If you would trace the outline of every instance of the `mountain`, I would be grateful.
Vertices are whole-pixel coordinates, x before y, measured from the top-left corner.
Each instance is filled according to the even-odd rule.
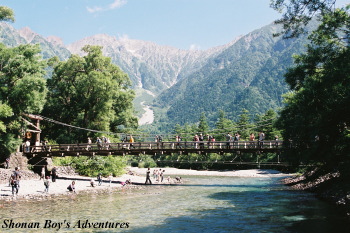
[[[103,47],[103,52],[105,56],[111,57],[113,63],[117,65],[130,76],[137,96],[134,102],[137,110],[141,116],[145,107],[153,102],[152,110],[154,110],[156,125],[167,130],[172,129],[175,124],[194,123],[198,121],[200,115],[203,111],[211,124],[215,123],[219,109],[224,110],[230,119],[235,120],[243,108],[247,109],[251,114],[264,113],[268,108],[277,109],[282,106],[282,94],[288,91],[283,75],[289,66],[293,65],[292,55],[300,53],[305,50],[306,38],[302,37],[297,39],[289,40],[273,37],[273,33],[279,31],[277,26],[272,24],[240,37],[225,45],[216,47],[206,50],[183,50],[168,46],[158,45],[152,42],[115,37],[103,34],[96,35],[84,38],[67,46],[57,37],[52,36],[45,38],[34,32],[29,27],[17,30],[8,24],[0,22],[0,42],[10,46],[28,43],[33,44],[40,44],[44,59],[57,56],[62,60],[66,59],[72,54],[82,54],[81,48],[86,45],[98,45]]]
[[[47,39],[36,33],[31,30],[30,28],[26,27],[19,30],[14,29],[13,27],[6,23],[0,21],[0,42],[8,46],[12,47],[17,46],[21,44],[39,44],[41,48],[43,58],[46,59],[57,56],[62,60],[67,59],[71,54],[68,49],[64,47],[63,43],[59,44],[60,43],[53,43],[52,37]]]
[[[122,70],[128,74],[133,83],[135,88],[141,88],[150,91],[156,95],[169,88],[182,79],[191,73],[201,68],[208,58],[216,55],[229,46],[229,44],[204,51],[198,50],[181,50],[173,47],[158,45],[152,42],[124,38],[118,39],[115,37],[104,34],[100,34],[85,38],[67,46],[71,53],[78,54],[82,54],[81,48],[86,45],[97,45],[102,46],[104,55],[111,57],[113,63],[118,65]]]
[[[271,36],[279,30],[276,25],[272,24],[252,32],[242,37],[237,41],[217,55],[208,59],[206,64],[200,69],[194,72],[184,79],[180,80],[176,84],[159,95],[155,101],[154,105],[159,112],[157,121],[161,121],[171,129],[178,122],[181,126],[185,123],[193,123],[198,122],[201,113],[205,113],[212,126],[218,118],[218,113],[220,109],[224,110],[227,114],[228,118],[236,120],[243,108],[248,110],[251,115],[263,113],[269,109],[277,109],[282,106],[282,95],[289,90],[286,84],[283,76],[289,66],[293,65],[292,55],[300,53],[306,49],[304,45],[308,42],[305,37],[291,40],[284,40],[278,36],[278,38]]]
[[[16,46],[20,44],[40,44],[42,51],[43,58],[46,59],[57,55],[61,60],[65,60],[72,54],[76,54],[83,55],[82,47],[86,45],[97,45],[102,46],[104,55],[111,57],[113,63],[119,66],[125,72],[129,75],[135,89],[140,88],[151,92],[156,96],[193,72],[201,68],[209,58],[218,54],[235,42],[235,40],[225,45],[212,48],[204,51],[200,50],[183,50],[168,46],[158,45],[152,42],[122,38],[118,39],[115,37],[104,34],[100,34],[84,38],[69,45],[65,46],[60,38],[53,36],[45,38],[34,32],[28,27],[17,30],[7,23],[0,22],[0,41],[6,45],[11,46]]]

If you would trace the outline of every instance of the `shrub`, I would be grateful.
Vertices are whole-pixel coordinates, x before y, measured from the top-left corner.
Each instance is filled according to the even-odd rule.
[[[104,176],[108,176],[111,174],[114,176],[118,176],[124,174],[126,165],[126,161],[123,157],[103,156],[95,156],[91,157],[83,156],[78,157],[67,157],[58,159],[54,159],[54,163],[58,165],[70,165],[76,169],[79,174],[93,177],[98,175],[100,172]]]
[[[129,157],[128,164],[133,167],[145,168],[150,167],[157,167],[157,163],[154,160],[150,155],[134,155],[136,156]]]

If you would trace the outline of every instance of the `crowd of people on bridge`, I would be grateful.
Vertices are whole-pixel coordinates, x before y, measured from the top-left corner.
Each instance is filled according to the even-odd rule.
[[[218,143],[214,135],[208,134],[199,133],[194,135],[190,141],[193,141],[193,149],[214,149],[222,144],[224,148],[228,149],[239,148],[241,139],[241,135],[237,132],[232,134],[229,131],[226,135],[222,135],[224,139],[219,141],[222,141]],[[188,148],[188,136],[186,141],[183,140],[181,135],[175,135],[174,140],[163,142],[163,135],[156,135],[154,140],[157,149],[163,149],[165,145],[169,145],[169,143],[174,142],[171,144],[172,149],[181,149]],[[93,139],[90,137],[87,138],[87,144],[82,144],[86,151],[93,150],[111,150],[113,145],[109,138],[105,136],[101,136],[96,138],[95,144],[93,144]],[[254,133],[249,134],[248,140],[249,148],[263,148],[265,139],[265,133],[261,130],[256,137]],[[27,140],[24,144],[23,148],[25,152],[42,151],[51,151],[51,146],[47,146],[47,141],[44,140],[39,146],[30,146],[30,142]],[[123,149],[136,149],[135,142],[135,138],[131,135],[126,135],[121,141]],[[274,140],[276,141],[274,145],[277,146],[279,145],[278,136],[276,135]],[[65,149],[67,151],[74,147],[74,145],[67,145]],[[79,144],[76,145],[79,147]],[[152,147],[154,146],[150,144]]]

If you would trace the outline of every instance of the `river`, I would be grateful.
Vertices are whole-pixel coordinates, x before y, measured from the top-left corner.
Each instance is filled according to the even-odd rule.
[[[181,185],[154,185],[144,186],[140,189],[123,190],[118,193],[73,195],[69,198],[65,197],[42,201],[35,201],[1,202],[0,232],[39,232],[35,227],[39,227],[41,232],[174,232],[305,232],[350,232],[350,223],[336,211],[337,209],[315,198],[313,194],[305,192],[292,190],[280,183],[278,178],[205,177],[190,176],[184,178],[185,183]]]
[[[149,105],[145,105],[144,102],[145,104],[144,100],[142,103],[141,101],[141,106],[142,106],[145,112],[143,114],[139,120],[138,123],[140,125],[152,124],[154,120],[154,113],[152,109],[151,109]]]

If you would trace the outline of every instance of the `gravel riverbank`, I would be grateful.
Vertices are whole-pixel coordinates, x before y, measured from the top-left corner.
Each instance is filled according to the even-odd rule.
[[[17,200],[44,199],[67,195],[78,195],[81,193],[102,193],[118,191],[125,188],[142,188],[145,181],[146,168],[136,168],[132,167],[127,169],[126,174],[119,177],[108,178],[104,178],[101,186],[98,186],[95,178],[69,174],[62,174],[58,173],[59,178],[54,182],[50,182],[49,192],[45,192],[44,181],[36,174],[31,171],[21,171],[22,178],[18,195],[12,196],[12,189],[8,182],[8,178],[13,171],[9,169],[0,169],[0,175],[1,179],[0,188],[0,200],[7,201]],[[290,174],[281,173],[275,170],[262,170],[258,169],[244,170],[207,171],[202,171],[171,168],[162,168],[164,171],[164,181],[161,183],[156,181],[151,178],[153,183],[158,184],[175,184],[175,176],[201,175],[212,176],[228,176],[251,177],[276,177],[289,176]],[[76,193],[69,192],[67,189],[68,185],[74,180],[76,183]],[[129,179],[134,184],[123,186],[123,183]],[[95,180],[95,188],[90,185],[91,180]],[[150,170],[153,172],[154,168]]]

